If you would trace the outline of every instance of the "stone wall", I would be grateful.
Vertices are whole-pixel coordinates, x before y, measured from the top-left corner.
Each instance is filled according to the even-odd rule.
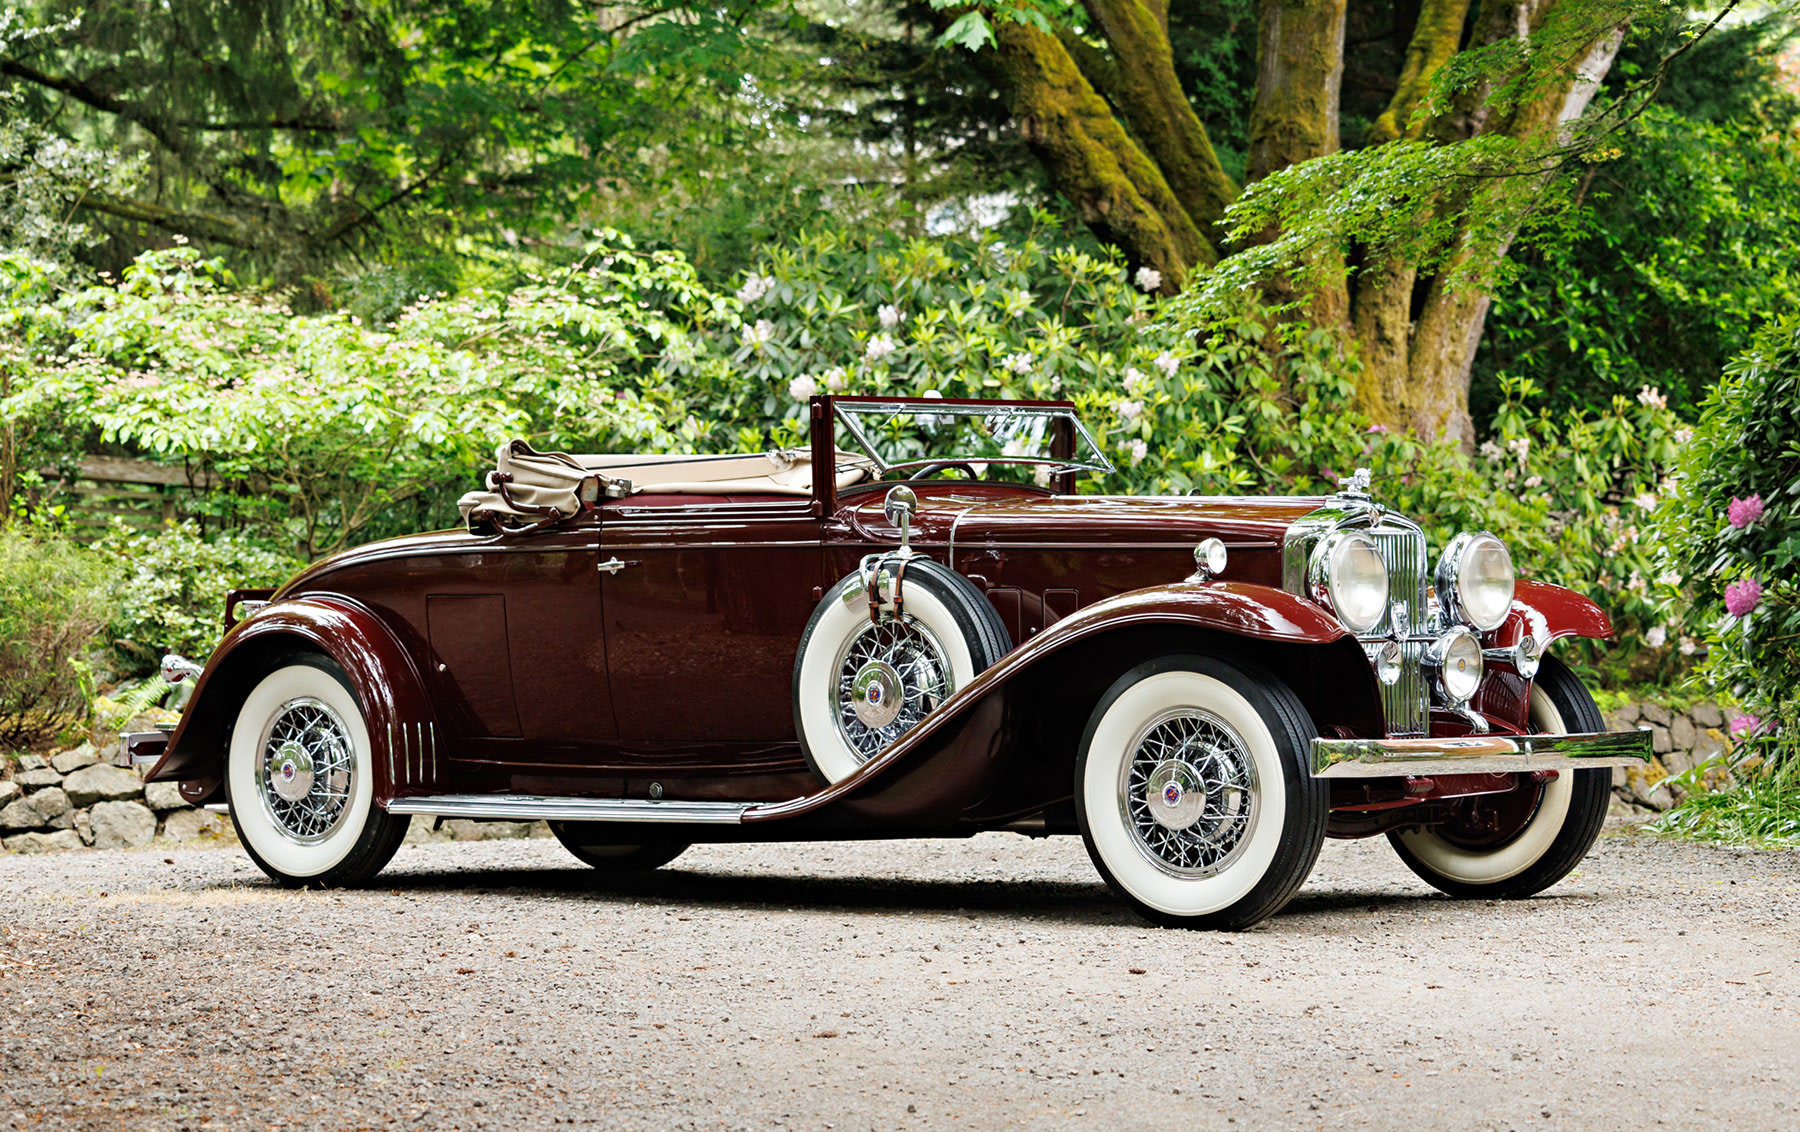
[[[227,815],[188,806],[173,783],[144,783],[137,770],[110,765],[89,742],[79,747],[49,755],[0,759],[0,850],[27,854],[85,848],[132,848],[160,838],[171,843],[203,839],[236,843],[235,831]],[[484,822],[415,816],[408,831],[407,843],[549,837],[547,823]]]
[[[147,844],[159,836],[173,842],[230,834],[230,822],[222,815],[189,806],[181,797],[175,783],[144,783],[136,770],[112,765],[103,759],[90,742],[46,757],[29,755],[9,760],[0,772],[0,849],[28,853],[87,847],[126,848]]]
[[[1647,702],[1627,705],[1605,716],[1609,731],[1646,730],[1652,735],[1653,763],[1646,768],[1614,768],[1614,815],[1647,818],[1668,809],[1680,801],[1684,792],[1666,781],[1725,751],[1729,745],[1729,724],[1742,713],[1736,709],[1707,703],[1682,708]],[[1707,774],[1708,785],[1718,785],[1729,778],[1723,771]]]

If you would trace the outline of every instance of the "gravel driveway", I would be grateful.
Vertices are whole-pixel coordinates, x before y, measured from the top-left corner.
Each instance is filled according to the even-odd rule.
[[[1147,929],[1099,884],[1079,841],[986,834],[969,841],[696,848],[647,883],[609,887],[546,840],[408,845],[372,890],[290,893],[272,886],[233,848],[0,857],[0,1127],[167,1128],[543,1127],[561,1122],[622,1128],[1483,1128],[1800,1127],[1800,855],[1720,850],[1609,835],[1575,876],[1531,902],[1456,904],[1405,872],[1383,841],[1329,843],[1314,877],[1285,913],[1246,935],[1214,935]]]

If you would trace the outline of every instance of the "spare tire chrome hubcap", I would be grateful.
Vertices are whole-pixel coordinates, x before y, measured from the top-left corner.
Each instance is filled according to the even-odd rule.
[[[860,668],[852,683],[851,690],[852,709],[855,715],[865,726],[874,729],[886,727],[897,717],[904,702],[904,692],[900,676],[890,664],[880,661],[873,661]]]

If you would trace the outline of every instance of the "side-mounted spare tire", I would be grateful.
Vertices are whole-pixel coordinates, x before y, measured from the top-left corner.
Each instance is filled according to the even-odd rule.
[[[918,556],[907,562],[901,584],[901,612],[875,624],[860,574],[845,577],[824,596],[805,630],[796,659],[793,686],[795,725],[803,753],[815,773],[828,784],[847,777],[1011,650],[1009,635],[995,610],[975,583],[938,563]]]

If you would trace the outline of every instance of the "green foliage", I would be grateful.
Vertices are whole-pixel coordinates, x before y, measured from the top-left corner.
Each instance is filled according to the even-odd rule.
[[[14,528],[0,528],[0,746],[23,746],[51,736],[86,718],[92,693],[91,674],[83,659],[105,619],[110,576],[95,556],[56,536]]]
[[[108,636],[124,670],[139,675],[152,674],[166,651],[195,656],[208,655],[223,634],[222,612],[225,595],[232,588],[277,587],[301,567],[301,561],[261,545],[239,532],[225,532],[205,540],[196,524],[190,522],[147,534],[118,523],[94,548],[114,565],[120,581],[110,612]],[[150,701],[146,699],[133,714],[143,711]]]
[[[1659,389],[1682,411],[1694,409],[1726,361],[1744,349],[1762,319],[1800,303],[1800,155],[1797,135],[1752,124],[1708,124],[1658,110],[1647,114],[1627,156],[1597,170],[1589,184],[1591,202],[1566,236],[1550,240],[1519,260],[1519,273],[1497,297],[1478,368],[1477,401],[1492,400],[1494,372],[1531,377],[1551,388],[1559,406],[1593,405],[1647,386]]]
[[[1729,692],[1760,720],[1745,736],[1772,761],[1792,761],[1800,746],[1800,704],[1793,692],[1800,684],[1800,589],[1794,581],[1800,558],[1800,318],[1791,315],[1759,332],[1752,347],[1732,362],[1706,400],[1690,441],[1681,450],[1677,490],[1661,514],[1659,534],[1667,543],[1686,600],[1692,603],[1696,623],[1704,626],[1710,651],[1700,677]],[[1752,582],[1761,589],[1752,603],[1743,588]],[[1729,607],[1729,587],[1737,587],[1736,614]],[[1742,501],[1754,499],[1761,505],[1746,510]]]
[[[1682,803],[1650,824],[1650,832],[1706,842],[1745,844],[1771,849],[1800,848],[1800,759],[1771,764],[1753,754],[1744,759],[1720,755],[1667,780],[1668,784],[1686,792]],[[1732,784],[1717,789],[1709,788],[1728,769],[1734,777]]]
[[[496,445],[525,434],[551,448],[666,447],[692,437],[691,427],[664,428],[669,406],[656,381],[621,381],[620,368],[656,374],[660,350],[679,357],[697,327],[731,317],[728,303],[700,289],[687,265],[674,256],[638,254],[623,238],[608,236],[591,244],[591,259],[502,295],[480,291],[413,304],[382,329],[349,315],[297,316],[276,299],[230,288],[218,265],[185,248],[145,253],[115,287],[89,287],[66,295],[35,316],[38,345],[19,368],[20,389],[0,409],[8,418],[60,418],[151,456],[209,469],[234,486],[213,504],[235,520],[257,523],[308,557],[384,528],[416,524],[416,499],[439,504],[450,485],[473,486]]]

